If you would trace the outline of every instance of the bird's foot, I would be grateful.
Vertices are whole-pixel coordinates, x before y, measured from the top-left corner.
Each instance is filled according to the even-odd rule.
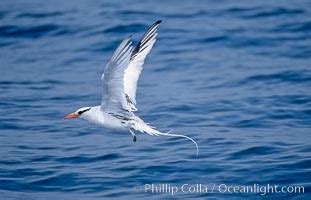
[[[137,141],[136,134],[135,134],[133,129],[130,128],[129,130],[133,138],[133,142],[136,142]]]

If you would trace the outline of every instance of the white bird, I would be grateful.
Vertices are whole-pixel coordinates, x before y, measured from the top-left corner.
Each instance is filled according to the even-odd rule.
[[[136,104],[136,95],[137,83],[142,70],[145,58],[152,48],[156,40],[158,27],[162,20],[158,20],[145,33],[137,45],[133,49],[131,38],[131,36],[123,40],[114,52],[101,77],[103,90],[102,93],[103,93],[101,105],[90,107],[83,107],[72,113],[68,114],[64,117],[65,119],[80,118],[103,127],[118,130],[128,130],[131,134],[135,143],[137,139],[135,132],[136,131],[154,136],[169,136],[186,138],[192,141],[196,147],[197,157],[199,149],[197,143],[191,138],[185,135],[177,134],[173,134],[169,132],[164,133],[157,130],[144,121],[133,113],[137,111]]]

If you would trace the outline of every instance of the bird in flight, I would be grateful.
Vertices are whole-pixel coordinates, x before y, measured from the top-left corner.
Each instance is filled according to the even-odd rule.
[[[137,83],[142,70],[145,59],[148,54],[151,50],[156,40],[158,27],[162,20],[159,20],[154,23],[146,32],[135,47],[132,46],[131,36],[123,40],[116,49],[106,66],[105,70],[101,77],[102,83],[102,100],[101,105],[90,107],[83,107],[70,114],[65,115],[64,119],[80,118],[103,127],[117,130],[128,131],[131,133],[134,143],[137,139],[135,132],[146,133],[153,136],[165,136],[180,137],[188,139],[194,143],[196,147],[196,154],[198,157],[198,146],[195,140],[185,135],[178,134],[174,134],[170,132],[161,132],[147,123],[146,123],[133,112],[137,111],[136,102],[136,97]]]

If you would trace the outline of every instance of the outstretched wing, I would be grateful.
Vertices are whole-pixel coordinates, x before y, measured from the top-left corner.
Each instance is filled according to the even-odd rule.
[[[131,36],[122,41],[113,54],[110,60],[107,64],[104,72],[102,75],[103,94],[102,99],[101,109],[106,110],[112,110],[116,111],[121,110],[131,110],[127,102],[126,97],[124,93],[124,70],[128,67],[132,53],[133,48],[131,45]]]
[[[146,32],[141,39],[137,45],[134,49],[131,56],[129,65],[125,71],[124,80],[124,90],[126,97],[127,102],[129,105],[131,109],[131,111],[136,111],[137,109],[135,105],[136,105],[136,97],[137,83],[140,75],[143,68],[144,61],[146,57],[152,48],[156,40],[157,32],[158,25],[162,22],[161,21],[160,19],[159,21],[155,22]]]

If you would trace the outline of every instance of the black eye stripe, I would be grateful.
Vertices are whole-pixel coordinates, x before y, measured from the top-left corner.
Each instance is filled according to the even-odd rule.
[[[83,114],[85,112],[90,110],[92,108],[89,108],[78,112],[79,115]]]

